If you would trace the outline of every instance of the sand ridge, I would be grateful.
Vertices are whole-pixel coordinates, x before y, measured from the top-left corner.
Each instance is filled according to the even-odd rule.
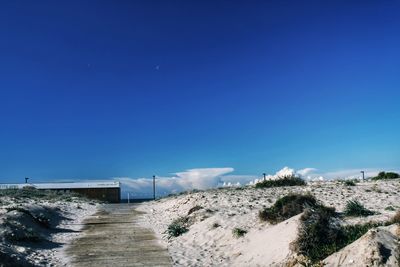
[[[147,212],[141,221],[144,225],[153,228],[167,246],[175,266],[284,266],[287,260],[292,254],[289,243],[295,240],[297,227],[296,218],[289,219],[276,227],[258,219],[258,212],[264,207],[269,207],[279,198],[291,193],[311,193],[326,206],[335,207],[338,212],[343,211],[347,200],[357,199],[367,208],[380,213],[369,217],[346,218],[345,223],[352,224],[370,221],[382,222],[390,219],[395,212],[386,208],[391,207],[397,210],[400,209],[400,180],[391,181],[362,182],[354,186],[347,186],[338,181],[318,182],[310,183],[306,186],[257,189],[253,187],[239,188],[227,188],[215,189],[172,196],[152,202],[142,204],[138,209]],[[166,231],[168,226],[174,219],[185,216],[190,217],[192,223],[187,233],[175,238],[168,238]],[[232,231],[236,226],[249,232],[242,237],[235,238]],[[188,211],[195,206],[202,207],[188,216]]]

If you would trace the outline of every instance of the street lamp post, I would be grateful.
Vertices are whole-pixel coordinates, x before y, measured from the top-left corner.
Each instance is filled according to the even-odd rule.
[[[155,192],[155,177],[157,176],[153,175],[153,199],[155,200],[156,199]]]

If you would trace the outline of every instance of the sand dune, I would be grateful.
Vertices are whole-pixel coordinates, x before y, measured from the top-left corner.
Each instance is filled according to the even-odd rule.
[[[400,245],[398,236],[399,234],[399,225],[391,225],[393,226],[379,227],[378,228],[369,230],[365,235],[356,241],[324,260],[324,263],[328,266],[358,267],[369,266],[400,266],[400,250],[399,252]]]
[[[97,210],[97,203],[76,197],[70,197],[66,202],[67,196],[62,196],[53,198],[41,197],[39,198],[32,196],[19,197],[10,195],[0,197],[0,201],[1,205],[0,210],[0,266],[8,267],[23,266],[66,266],[65,258],[63,250],[64,246],[79,235],[82,220]]]
[[[167,245],[175,266],[284,266],[288,264],[288,258],[293,257],[289,244],[295,239],[297,234],[298,218],[294,217],[277,225],[273,225],[259,220],[258,213],[262,208],[271,206],[277,199],[290,193],[311,193],[326,206],[335,207],[338,212],[343,211],[346,201],[356,199],[369,209],[377,212],[376,216],[345,218],[343,224],[349,224],[364,223],[369,221],[382,222],[389,220],[400,207],[400,180],[365,182],[359,183],[355,186],[347,186],[340,182],[316,182],[300,187],[287,187],[264,189],[257,189],[253,187],[239,188],[223,188],[172,196],[148,203],[143,204],[140,209],[147,212],[142,219],[143,224],[154,229]],[[177,237],[169,238],[166,232],[169,224],[175,219],[181,217],[187,217],[190,223],[189,231]],[[243,237],[236,238],[232,232],[235,227],[248,231]],[[188,215],[190,209],[197,206],[197,210]],[[334,260],[329,259],[327,263],[334,264]]]

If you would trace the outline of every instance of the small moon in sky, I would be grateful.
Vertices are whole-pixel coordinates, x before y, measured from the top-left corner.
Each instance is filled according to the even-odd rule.
[[[158,65],[154,68],[157,70],[161,69],[160,68],[160,66]]]

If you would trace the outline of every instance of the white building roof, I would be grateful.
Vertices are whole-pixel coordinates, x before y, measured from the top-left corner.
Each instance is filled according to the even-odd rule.
[[[120,182],[116,181],[106,181],[102,182],[100,181],[98,182],[66,182],[60,183],[39,183],[33,184],[29,183],[15,184],[0,184],[0,189],[7,189],[18,188],[20,189],[26,186],[29,186],[34,187],[38,189],[75,189],[98,188],[120,188]]]

